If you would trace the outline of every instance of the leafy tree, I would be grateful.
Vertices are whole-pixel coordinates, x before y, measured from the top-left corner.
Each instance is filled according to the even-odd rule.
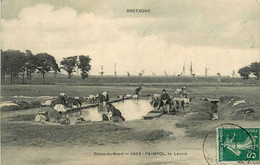
[[[57,63],[55,63],[53,67],[54,73],[54,84],[58,83],[57,82],[57,72],[60,72],[60,69]]]
[[[248,66],[246,66],[244,67],[240,69],[239,69],[238,73],[239,73],[242,78],[243,76],[243,79],[248,79],[251,72],[250,71],[250,67]]]
[[[37,62],[36,58],[30,50],[26,50],[25,57],[26,55],[26,62],[25,66],[26,70],[26,74],[27,82],[31,83],[32,75],[32,73],[36,71],[37,67]]]
[[[3,69],[4,73],[2,74],[10,74],[11,78],[11,84],[13,84],[18,78],[19,73],[23,72],[24,71],[24,67],[26,60],[25,54],[21,52],[18,50],[6,50],[8,51],[3,51],[1,57],[2,55],[1,64],[2,64],[1,69]]]
[[[5,77],[7,73],[8,69],[9,64],[8,66],[9,61],[8,63],[9,60],[9,57],[6,51],[2,51],[2,48],[1,50],[1,82],[5,81]]]
[[[260,62],[255,62],[251,64],[250,67],[250,72],[254,74],[257,78],[259,81],[260,73]]]
[[[56,64],[56,59],[55,62],[53,64],[52,68],[55,73],[60,72],[60,69],[57,63]]]
[[[60,68],[64,70],[68,73],[68,75],[69,81],[71,77],[73,72],[75,72],[75,69],[77,61],[77,56],[70,56],[72,57],[63,58],[63,60],[59,63],[64,66]]]
[[[47,71],[48,72],[52,70],[55,71],[59,70],[58,65],[56,62],[55,58],[47,53],[38,53],[40,54],[36,54],[35,57],[37,70],[41,73],[42,77],[42,81],[43,83],[45,79],[45,75]]]
[[[79,56],[79,60],[78,67],[80,68],[81,72],[81,76],[83,80],[86,78],[88,78],[88,73],[91,69],[91,65],[90,64],[91,58],[88,56],[81,55]]]

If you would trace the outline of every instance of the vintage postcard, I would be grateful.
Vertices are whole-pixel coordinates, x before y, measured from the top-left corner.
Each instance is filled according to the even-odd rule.
[[[260,121],[260,0],[117,0],[1,0],[1,94],[0,98],[1,120],[1,164],[6,165],[135,165],[187,165],[246,164],[260,164],[259,149]]]

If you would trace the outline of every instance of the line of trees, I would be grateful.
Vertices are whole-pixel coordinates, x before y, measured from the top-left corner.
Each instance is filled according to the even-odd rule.
[[[68,78],[71,78],[73,71],[74,73],[77,66],[81,71],[81,75],[82,79],[88,78],[88,74],[91,68],[90,62],[91,58],[88,56],[83,55],[77,56],[73,56],[65,58],[61,61],[61,67],[57,64],[56,59],[51,55],[47,53],[39,53],[35,55],[29,50],[22,52],[18,50],[10,50],[2,51],[1,49],[1,82],[5,81],[6,75],[10,75],[10,83],[13,84],[18,82],[18,77],[21,76],[22,78],[22,83],[31,83],[32,79],[32,74],[36,72],[41,74],[43,84],[45,79],[45,74],[50,71],[54,71],[54,76],[55,78],[58,71],[59,73],[61,69],[65,70],[68,74]]]
[[[252,74],[256,76],[259,81],[260,75],[260,62],[253,62],[255,63],[251,63],[251,65],[243,67],[244,68],[239,69],[238,73],[239,73],[242,78],[243,76],[243,79],[249,79],[249,75]]]
[[[63,59],[60,64],[63,66],[60,68],[66,71],[68,75],[68,80],[70,85],[70,80],[72,76],[73,72],[76,72],[76,67],[78,67],[81,71],[81,77],[84,81],[89,76],[88,74],[91,69],[91,65],[90,64],[91,58],[88,56],[82,55],[78,55],[80,56],[71,56]]]

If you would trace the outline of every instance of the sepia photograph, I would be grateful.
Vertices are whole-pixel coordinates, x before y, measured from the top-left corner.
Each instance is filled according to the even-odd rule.
[[[1,91],[0,95],[1,131],[1,165],[205,165],[228,164],[260,164],[260,49],[260,0],[109,0],[1,0]]]

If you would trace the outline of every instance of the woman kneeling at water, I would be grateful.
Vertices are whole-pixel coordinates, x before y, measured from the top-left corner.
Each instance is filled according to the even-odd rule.
[[[107,110],[109,114],[111,111],[112,115],[112,116],[110,120],[114,122],[125,121],[125,119],[122,115],[120,111],[114,107],[111,103],[107,103]]]

